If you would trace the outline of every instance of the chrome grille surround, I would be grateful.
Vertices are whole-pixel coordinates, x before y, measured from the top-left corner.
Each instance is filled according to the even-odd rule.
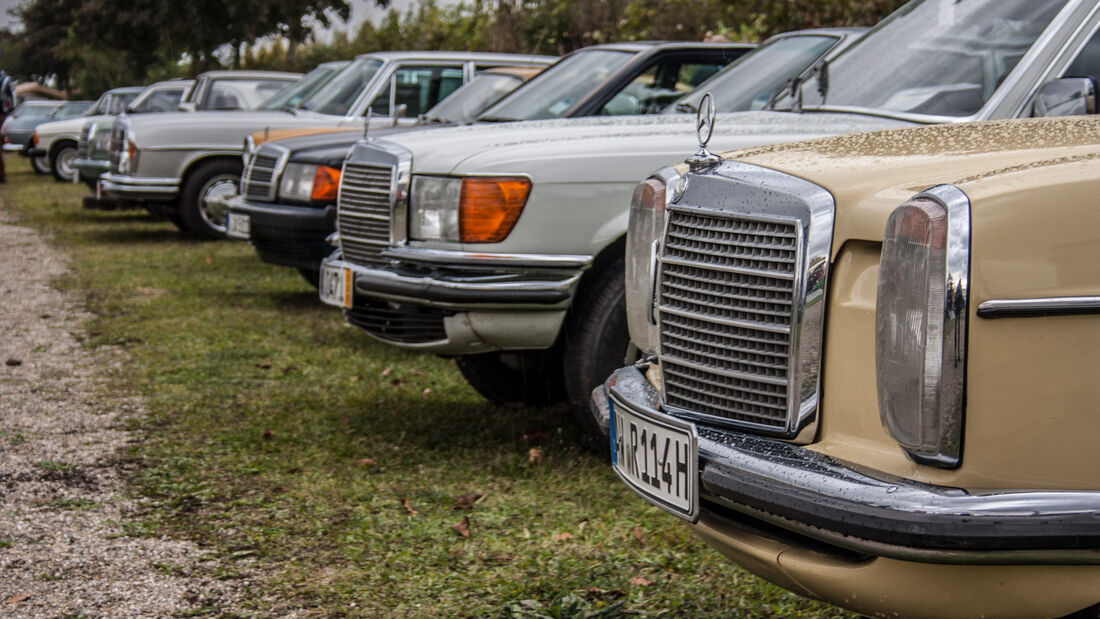
[[[342,169],[337,200],[337,232],[343,257],[350,262],[365,266],[385,265],[389,262],[381,253],[390,246],[405,242],[406,210],[411,164],[411,152],[395,144],[381,140],[361,141],[352,147]]]
[[[78,157],[85,158],[89,158],[91,150],[90,148],[89,137],[91,126],[91,122],[86,122],[82,126],[78,136],[78,142],[77,149]]]
[[[289,149],[280,145],[263,144],[251,158],[242,175],[241,184],[241,194],[248,199],[266,202],[275,202],[279,181],[290,155]]]
[[[736,162],[723,162],[709,172],[689,174],[683,194],[668,208],[659,258],[656,310],[660,334],[661,403],[668,412],[707,425],[741,429],[808,443],[816,433],[824,301],[835,204],[830,194],[812,183],[770,170]]]

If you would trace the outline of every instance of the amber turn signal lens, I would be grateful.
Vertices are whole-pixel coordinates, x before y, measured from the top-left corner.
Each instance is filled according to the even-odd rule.
[[[459,215],[460,241],[468,243],[492,243],[504,240],[513,228],[525,205],[530,191],[531,183],[528,179],[507,177],[489,178],[464,178],[461,193]]]
[[[39,143],[39,137],[37,131],[34,131],[32,135],[32,142],[36,147]]]
[[[333,201],[337,199],[339,183],[341,175],[341,170],[323,165],[317,167],[313,182],[310,199],[314,201]]]

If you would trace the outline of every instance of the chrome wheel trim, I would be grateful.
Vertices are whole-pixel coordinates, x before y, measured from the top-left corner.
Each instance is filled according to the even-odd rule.
[[[219,174],[206,181],[199,192],[199,212],[205,224],[210,228],[222,233],[227,231],[225,199],[238,193],[239,175]]]
[[[75,161],[77,154],[77,149],[74,147],[65,147],[58,151],[55,161],[58,172],[66,181],[73,181],[77,172],[75,166]]]

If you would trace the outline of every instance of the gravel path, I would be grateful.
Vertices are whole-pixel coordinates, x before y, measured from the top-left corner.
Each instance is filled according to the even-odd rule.
[[[128,537],[125,526],[143,506],[127,493],[125,449],[139,438],[125,429],[124,420],[143,411],[140,400],[104,396],[103,379],[110,367],[124,362],[122,353],[108,349],[88,351],[78,343],[87,315],[71,297],[49,286],[50,280],[66,271],[65,257],[51,250],[35,231],[7,224],[0,210],[0,617],[167,617],[194,614],[232,616],[270,613],[241,611],[240,603],[248,589],[257,586],[255,573],[232,581],[214,578],[219,563],[192,543],[160,538]]]

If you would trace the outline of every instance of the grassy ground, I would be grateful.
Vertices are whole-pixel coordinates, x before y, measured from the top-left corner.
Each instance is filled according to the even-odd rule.
[[[132,360],[113,380],[116,390],[144,394],[151,414],[137,422],[149,437],[133,454],[142,467],[136,485],[155,505],[133,531],[189,538],[215,549],[225,560],[222,577],[233,579],[244,565],[262,567],[283,604],[276,612],[305,608],[310,616],[612,616],[623,613],[645,616],[838,616],[842,611],[793,596],[729,564],[695,538],[683,525],[632,495],[599,458],[578,447],[581,431],[563,410],[490,406],[466,385],[451,362],[428,355],[409,354],[370,340],[317,301],[315,291],[293,270],[262,264],[246,243],[188,241],[169,223],[152,221],[144,212],[91,212],[79,208],[84,189],[32,174],[24,160],[8,155],[9,183],[0,187],[4,208],[20,222],[45,232],[72,257],[72,273],[61,285],[78,289],[97,316],[90,326],[89,346],[125,346]]]

